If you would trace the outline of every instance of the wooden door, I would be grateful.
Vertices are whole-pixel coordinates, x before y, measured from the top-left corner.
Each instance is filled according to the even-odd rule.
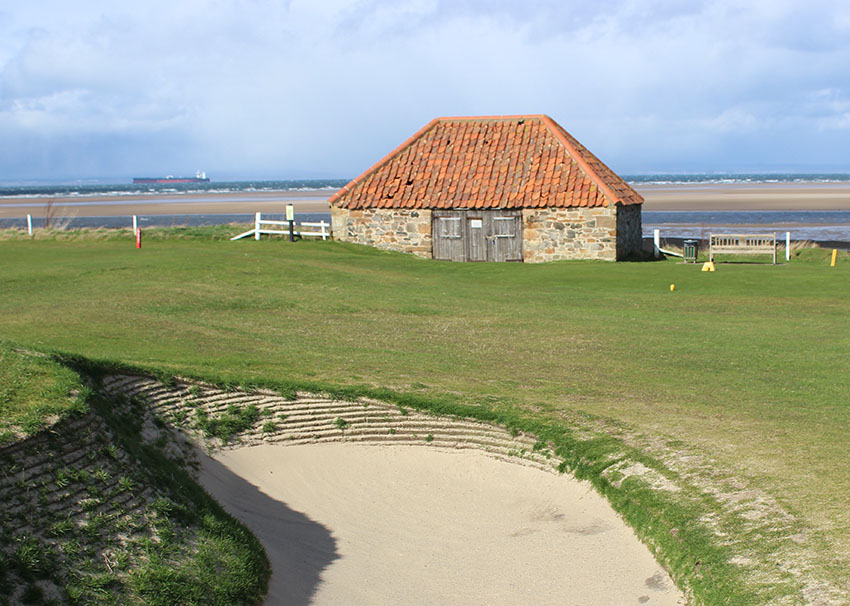
[[[490,211],[488,219],[490,224],[488,229],[489,235],[488,260],[496,262],[517,261],[522,261],[522,222],[521,211]]]
[[[488,261],[488,235],[483,216],[479,214],[477,215],[467,215],[466,220],[467,248],[467,261],[478,262]]]
[[[461,211],[441,211],[432,213],[432,255],[434,259],[460,261],[466,261],[466,241],[464,237],[465,225],[465,214]]]
[[[522,261],[522,218],[520,210],[488,210],[484,211],[466,210],[435,210],[432,214],[432,255],[434,259],[458,261],[489,262]]]

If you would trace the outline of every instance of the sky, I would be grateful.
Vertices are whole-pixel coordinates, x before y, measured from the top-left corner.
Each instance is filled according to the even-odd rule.
[[[213,180],[264,178],[352,178],[364,170],[436,116],[548,114],[618,173],[755,172],[850,172],[850,3],[845,0],[511,0],[147,0],[133,3],[110,0],[2,0],[0,14],[0,180],[49,179],[122,179],[206,171]]]

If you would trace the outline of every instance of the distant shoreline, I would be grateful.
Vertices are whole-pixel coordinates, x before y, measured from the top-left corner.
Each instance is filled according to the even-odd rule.
[[[138,215],[245,214],[257,212],[284,213],[286,204],[292,203],[298,213],[329,212],[330,208],[327,200],[334,193],[326,190],[306,191],[202,193],[174,193],[110,196],[95,195],[91,196],[56,196],[52,198],[58,216],[103,217]],[[0,218],[19,218],[27,215],[44,216],[47,200],[43,198],[0,197]]]
[[[777,183],[727,184],[637,184],[632,186],[645,198],[644,209],[656,211],[691,211],[764,210],[771,211],[794,210],[850,210],[850,184],[846,183]]]
[[[314,213],[329,212],[328,199],[334,192],[324,189],[291,191],[212,192],[109,195],[80,195],[39,198],[15,196],[0,197],[0,218],[21,218],[29,214],[40,217],[44,215],[48,201],[52,198],[57,217],[73,217],[152,215],[239,214],[259,212],[283,213],[287,203],[292,203],[297,213]],[[632,186],[646,199],[643,208],[648,211],[694,211],[765,210],[770,211],[793,210],[850,210],[850,183],[811,183],[658,184],[636,184]]]

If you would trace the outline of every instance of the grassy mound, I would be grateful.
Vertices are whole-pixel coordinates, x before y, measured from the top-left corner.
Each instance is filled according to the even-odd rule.
[[[85,411],[89,390],[80,384],[75,373],[45,356],[23,354],[8,344],[0,342],[0,445],[31,435],[67,414]]]
[[[180,450],[180,437],[161,427],[159,432],[148,411],[138,403],[107,400],[88,389],[76,372],[48,357],[22,353],[5,346],[0,364],[0,376],[16,387],[3,391],[7,409],[30,422],[17,424],[33,430],[51,418],[49,431],[32,431],[28,437],[7,443],[0,451],[0,494],[4,494],[0,522],[0,604],[19,603],[46,604],[252,604],[261,601],[269,571],[262,548],[247,530],[227,515],[186,473],[188,449]]]

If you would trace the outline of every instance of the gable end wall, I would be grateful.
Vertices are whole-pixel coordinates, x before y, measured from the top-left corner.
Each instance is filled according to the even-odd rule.
[[[633,205],[617,206],[617,260],[621,260],[640,255],[642,248],[642,213],[641,205]]]

